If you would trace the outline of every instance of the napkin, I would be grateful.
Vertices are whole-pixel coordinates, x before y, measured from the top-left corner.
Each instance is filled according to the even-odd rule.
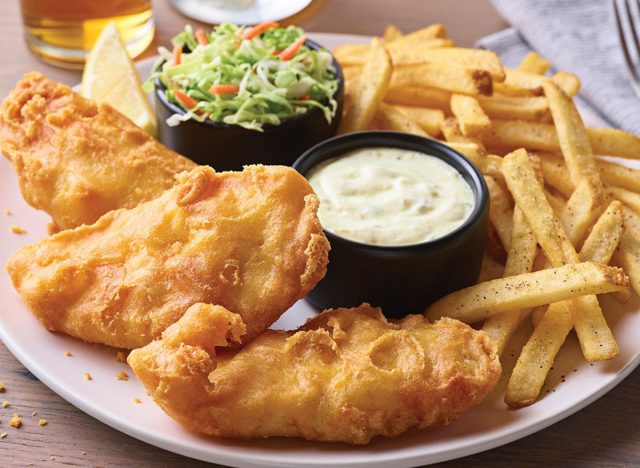
[[[635,95],[628,80],[623,54],[619,42],[612,3],[607,0],[491,0],[497,11],[514,27],[486,37],[477,42],[477,46],[496,51],[507,66],[516,66],[529,51],[534,50],[554,64],[555,68],[572,72],[578,75],[582,84],[578,104],[581,108],[600,117],[606,124],[640,134],[640,100]],[[636,24],[640,25],[640,14],[635,10]]]

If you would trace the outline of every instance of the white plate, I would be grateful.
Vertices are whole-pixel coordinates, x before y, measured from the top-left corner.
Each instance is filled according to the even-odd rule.
[[[183,14],[194,19],[213,24],[218,24],[226,22],[241,24],[255,24],[265,21],[277,21],[292,16],[301,11],[310,4],[312,0],[172,0],[172,5]]]
[[[30,313],[10,284],[7,274],[3,271],[0,276],[0,337],[15,356],[44,383],[75,406],[116,429],[161,448],[206,461],[238,466],[339,466],[401,467],[427,464],[461,457],[502,445],[535,432],[568,416],[599,398],[627,376],[640,362],[640,301],[636,295],[623,307],[604,297],[602,302],[622,354],[611,361],[589,365],[582,357],[573,333],[560,353],[539,402],[527,408],[509,412],[502,401],[505,378],[481,405],[469,411],[448,427],[409,432],[396,439],[377,439],[365,447],[352,447],[341,444],[325,444],[283,439],[241,442],[201,437],[187,431],[167,416],[155,405],[135,378],[125,381],[117,381],[115,375],[128,366],[114,361],[115,351],[109,348],[87,344],[62,335],[47,332]],[[30,208],[21,198],[14,173],[3,157],[0,166],[0,262],[3,266],[11,254],[21,246],[36,241],[46,235],[47,216]],[[301,300],[277,322],[276,327],[294,328],[313,313],[313,308]],[[365,37],[322,34],[311,34],[312,38],[330,48],[343,42],[367,42]],[[11,224],[28,229],[26,236],[9,233]],[[138,64],[144,77],[148,72],[152,59]],[[509,375],[512,358],[505,363],[505,376]],[[82,379],[86,371],[93,375],[92,382]],[[10,217],[1,213],[8,207],[15,213]],[[144,403],[135,405],[134,398],[140,398]],[[68,349],[74,357],[63,356]]]

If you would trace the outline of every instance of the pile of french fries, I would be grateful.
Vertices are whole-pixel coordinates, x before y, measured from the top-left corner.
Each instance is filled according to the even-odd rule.
[[[467,156],[484,175],[490,192],[490,223],[484,272],[479,284],[450,294],[430,306],[425,313],[432,320],[446,315],[469,323],[481,323],[482,329],[494,339],[501,354],[523,320],[531,320],[534,327],[517,360],[506,389],[505,402],[512,407],[528,406],[537,400],[555,358],[569,333],[575,329],[583,354],[588,361],[609,360],[620,353],[596,295],[611,294],[620,303],[630,299],[630,286],[640,295],[640,171],[594,156],[640,159],[640,139],[631,133],[607,128],[586,128],[571,98],[578,93],[581,84],[577,76],[563,71],[547,76],[552,64],[533,52],[515,69],[504,67],[493,51],[455,47],[444,26],[435,24],[404,36],[395,26],[388,26],[382,39],[374,39],[370,45],[342,45],[333,52],[343,67],[346,83],[346,112],[340,129],[341,133],[369,129],[404,131],[438,139]],[[497,264],[503,272],[501,277],[489,276]]]

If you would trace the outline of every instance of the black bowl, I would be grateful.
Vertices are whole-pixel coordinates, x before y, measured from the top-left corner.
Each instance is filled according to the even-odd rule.
[[[157,78],[155,82],[155,108],[158,121],[158,139],[166,146],[200,164],[209,165],[218,171],[235,170],[242,170],[243,166],[251,164],[291,165],[302,153],[316,144],[335,135],[340,123],[343,108],[344,78],[339,64],[334,57],[332,62],[338,81],[338,88],[334,97],[338,105],[335,116],[329,124],[321,110],[313,108],[305,113],[282,121],[280,125],[263,125],[263,132],[246,129],[240,126],[209,121],[199,122],[192,120],[185,121],[174,127],[167,126],[166,119],[172,115],[184,112],[180,107],[167,101],[165,94],[166,89]],[[304,44],[315,50],[323,49],[318,43],[308,40]]]
[[[422,313],[430,303],[451,292],[474,284],[479,278],[487,227],[489,196],[484,179],[472,163],[451,148],[436,141],[406,133],[379,131],[370,131],[349,134],[333,138],[315,146],[299,158],[292,166],[303,175],[321,161],[340,156],[362,147],[394,147],[425,153],[439,158],[456,169],[470,186],[475,198],[475,205],[469,217],[460,227],[448,234],[435,240],[406,246],[376,246],[346,239],[325,229],[325,233],[330,241],[329,265],[325,278],[308,294],[308,299],[318,307],[323,308],[356,306],[364,302],[381,307],[386,316],[401,317],[409,313]]]

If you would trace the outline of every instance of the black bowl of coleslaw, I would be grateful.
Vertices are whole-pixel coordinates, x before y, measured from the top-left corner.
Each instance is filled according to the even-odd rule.
[[[217,122],[209,118],[198,120],[192,118],[180,121],[188,113],[172,94],[167,92],[167,87],[157,76],[153,81],[155,88],[155,107],[158,120],[158,139],[164,144],[175,151],[188,157],[199,164],[208,165],[219,171],[234,170],[242,170],[243,166],[253,164],[285,165],[290,166],[303,153],[314,145],[335,135],[340,123],[343,107],[344,78],[339,64],[331,54],[331,69],[337,82],[336,90],[329,100],[319,103],[325,106],[333,105],[331,118],[327,114],[326,108],[308,107],[301,113],[299,108],[296,114],[280,119],[278,123],[263,122],[258,129],[233,123]],[[308,50],[327,52],[321,45],[307,38],[303,44]]]

